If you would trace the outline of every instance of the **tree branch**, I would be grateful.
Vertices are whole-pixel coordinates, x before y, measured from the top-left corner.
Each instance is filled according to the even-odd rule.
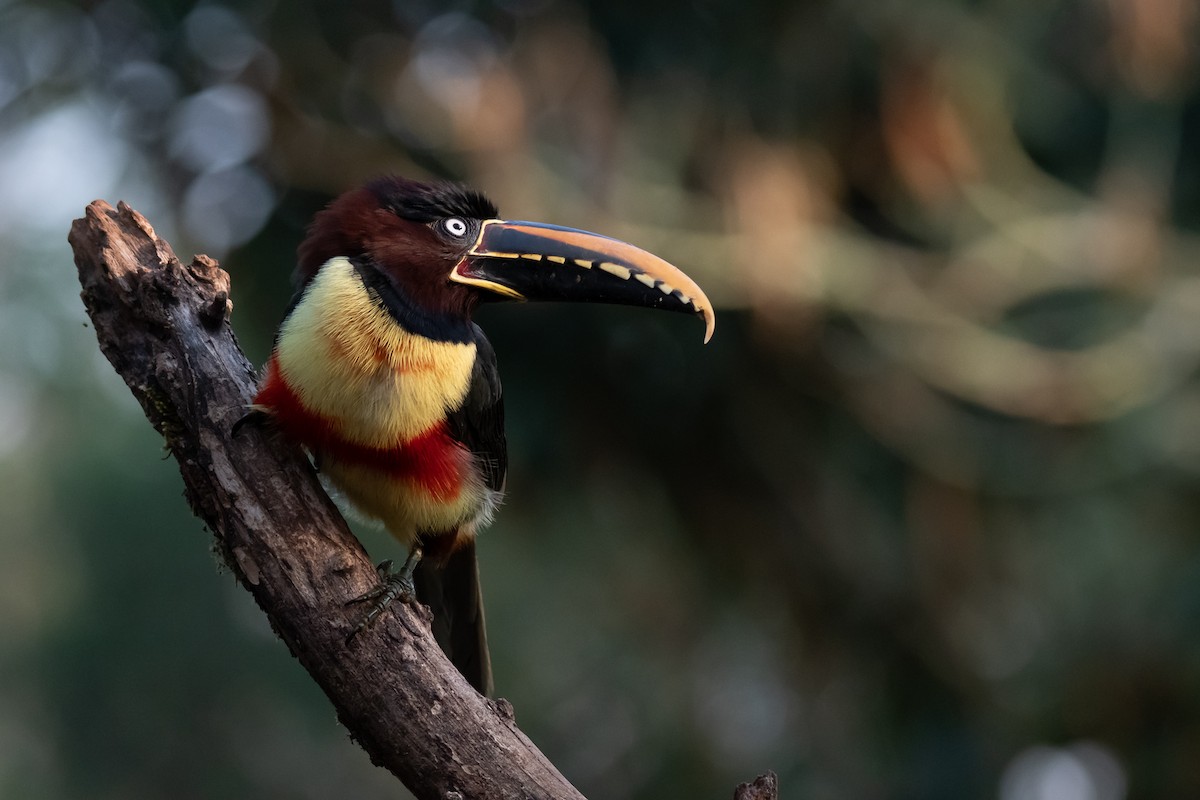
[[[583,798],[515,725],[511,707],[505,700],[491,701],[476,694],[443,655],[431,635],[427,613],[398,603],[373,626],[348,643],[344,642],[357,613],[343,605],[377,583],[374,567],[321,487],[302,452],[256,425],[247,425],[234,437],[231,428],[246,410],[255,389],[255,371],[238,346],[227,320],[232,308],[229,277],[212,259],[199,255],[185,268],[142,216],[122,202],[117,209],[97,200],[73,224],[70,236],[86,305],[102,350],[132,391],[179,463],[191,507],[214,534],[228,566],[251,593],[289,649],[331,699],[340,720],[376,764],[393,772],[419,798]]]
[[[734,793],[734,800],[778,800],[778,780],[776,775],[773,771],[769,771],[765,774],[760,776],[750,783],[739,784]]]

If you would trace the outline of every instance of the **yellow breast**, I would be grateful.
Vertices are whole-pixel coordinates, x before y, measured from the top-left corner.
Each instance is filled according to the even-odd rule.
[[[305,295],[281,327],[275,352],[283,378],[297,393],[307,409],[337,422],[342,436],[355,443],[384,447],[416,437],[443,419],[460,404],[467,391],[476,354],[475,343],[438,342],[408,332],[370,298],[355,268],[347,258],[335,258],[323,265],[305,291]]]

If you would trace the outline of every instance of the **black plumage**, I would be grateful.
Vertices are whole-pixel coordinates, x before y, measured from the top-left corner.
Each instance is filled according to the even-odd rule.
[[[432,630],[439,645],[467,680],[481,693],[490,695],[492,680],[481,591],[479,580],[475,542],[473,537],[443,558],[431,558],[421,562],[413,575],[418,600],[429,606],[434,616]],[[506,480],[507,458],[502,389],[494,350],[481,329],[471,322],[476,349],[476,356],[468,392],[462,404],[448,415],[448,433],[475,456],[488,489],[502,494]],[[434,535],[427,540],[435,548],[440,541],[452,541],[454,537]]]

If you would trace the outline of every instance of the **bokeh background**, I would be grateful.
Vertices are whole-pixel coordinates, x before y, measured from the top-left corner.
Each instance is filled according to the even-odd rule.
[[[519,723],[584,792],[596,798],[718,798],[768,768],[779,772],[785,798],[989,798],[1039,800],[1200,797],[1200,30],[1192,0],[700,0],[633,3],[604,0],[101,2],[0,1],[0,796],[7,798],[383,798],[405,794],[350,741],[329,707],[210,550],[210,538],[186,510],[175,465],[97,348],[82,307],[65,233],[90,199],[126,200],[145,214],[182,256],[210,253],[233,274],[236,333],[257,364],[290,298],[289,273],[306,220],[333,195],[381,172],[463,179],[489,192],[507,215],[599,230],[647,246],[690,272],[718,304],[717,336],[706,348],[695,320],[616,307],[494,306],[481,313],[506,378],[512,463],[507,504],[480,546],[499,694],[513,701]],[[398,554],[383,534],[361,531],[377,559]]]

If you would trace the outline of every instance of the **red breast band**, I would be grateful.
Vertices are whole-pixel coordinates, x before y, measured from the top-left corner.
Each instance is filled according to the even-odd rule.
[[[322,457],[346,464],[365,467],[416,483],[436,500],[449,502],[456,498],[462,486],[462,471],[469,463],[468,453],[447,433],[445,421],[440,422],[414,438],[398,442],[394,447],[372,447],[348,441],[341,435],[336,420],[306,408],[297,394],[281,375],[273,354],[267,365],[265,377],[253,403],[270,411],[278,425],[287,436],[300,442]]]

